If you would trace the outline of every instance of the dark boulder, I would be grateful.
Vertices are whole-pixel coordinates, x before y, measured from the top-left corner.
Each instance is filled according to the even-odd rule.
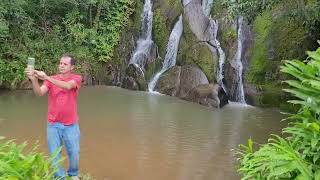
[[[225,92],[223,90],[218,84],[202,84],[192,89],[183,99],[194,102],[211,107],[218,108],[222,107],[228,103],[228,99]]]
[[[160,93],[172,96],[176,96],[179,90],[180,86],[180,81],[181,67],[179,66],[174,66],[164,73],[159,79],[155,87],[155,91],[160,92]]]

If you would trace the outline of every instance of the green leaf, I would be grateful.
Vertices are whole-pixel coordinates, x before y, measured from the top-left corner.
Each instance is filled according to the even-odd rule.
[[[311,128],[317,132],[320,132],[320,125],[318,123],[314,122],[312,122],[310,126]]]
[[[314,180],[320,180],[320,169],[317,169],[315,172],[314,178],[316,179]]]

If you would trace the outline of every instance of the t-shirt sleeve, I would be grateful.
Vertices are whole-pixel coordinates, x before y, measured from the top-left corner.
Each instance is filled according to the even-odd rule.
[[[74,80],[76,83],[76,87],[78,90],[81,86],[82,78],[80,75],[77,75],[73,77],[72,80]]]
[[[45,80],[43,84],[44,85],[49,89],[47,90],[50,90],[52,86],[52,83],[47,80]]]

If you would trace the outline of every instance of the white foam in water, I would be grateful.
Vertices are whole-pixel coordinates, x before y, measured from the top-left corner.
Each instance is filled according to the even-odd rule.
[[[254,108],[256,107],[246,104],[245,104],[238,102],[228,101],[228,104],[225,106],[233,107],[237,107],[250,108]]]

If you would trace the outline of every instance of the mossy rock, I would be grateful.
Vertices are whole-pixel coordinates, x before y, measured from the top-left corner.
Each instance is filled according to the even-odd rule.
[[[159,48],[159,54],[161,57],[165,57],[166,49],[170,34],[172,29],[177,21],[179,16],[183,13],[183,9],[182,5],[180,1],[172,0],[155,0],[153,7],[153,13],[154,11],[153,18],[153,38],[155,42]]]
[[[190,28],[185,16],[183,16],[183,33],[181,37],[178,51],[177,56],[176,62],[178,65],[182,65],[186,64],[186,52],[190,50],[191,47],[195,44],[199,43],[199,41],[193,33]]]
[[[209,84],[209,82],[206,76],[201,69],[200,70],[197,66],[191,65],[186,65],[181,67],[180,82],[180,89],[178,95],[178,96],[182,98],[186,96],[190,90],[202,84]]]
[[[184,27],[184,31],[182,36],[180,42],[177,58],[177,65],[193,64],[197,65],[204,73],[210,82],[211,82],[215,79],[216,69],[216,65],[218,61],[218,58],[216,54],[213,55],[211,51],[208,46],[204,43],[199,41],[193,33],[189,27],[189,26],[188,22],[187,22],[184,17],[183,23]]]
[[[145,79],[147,82],[151,82],[149,81],[154,77],[156,73],[160,71],[162,68],[162,61],[163,61],[161,57],[159,56],[151,63],[146,65],[145,70]]]
[[[138,32],[141,30],[141,15],[143,11],[144,2],[140,0],[136,0],[138,1],[135,1],[135,9],[134,13],[130,16],[130,21],[129,19],[128,25],[126,29],[130,29],[131,31]]]
[[[179,90],[180,86],[180,81],[181,67],[179,66],[174,66],[162,74],[159,79],[155,87],[155,90],[163,94],[169,95],[172,96],[176,96]]]
[[[113,60],[114,58],[113,64],[114,66],[118,66],[121,71],[124,72],[127,67],[129,61],[131,57],[131,54],[135,46],[136,41],[139,37],[141,26],[141,14],[143,10],[143,2],[139,0],[137,0],[135,6],[135,12],[131,15],[127,26],[121,34],[121,37],[118,45],[114,50],[114,55]],[[105,72],[106,74],[110,72]]]
[[[171,29],[172,29],[176,21],[181,14],[183,14],[183,7],[181,3],[181,1],[173,0],[155,0],[154,2],[153,9],[154,13],[156,9],[160,9],[162,14],[163,14],[166,19],[166,25]]]
[[[154,40],[158,47],[159,53],[159,54],[161,57],[165,57],[167,43],[169,39],[170,31],[166,24],[166,18],[162,12],[161,9],[157,9],[154,11],[153,18],[153,34]]]
[[[218,62],[218,58],[216,55],[214,56],[206,44],[201,43],[199,44],[195,44],[189,51],[185,52],[185,56],[187,61],[187,63],[191,64],[193,63],[197,65],[204,73],[210,82],[211,82],[215,79],[216,65],[217,60]]]
[[[221,46],[225,52],[226,57],[226,61],[228,61],[232,59],[236,53],[237,49],[237,30],[232,26],[234,26],[231,22],[227,21],[223,18],[222,18],[218,20],[219,24],[219,28],[217,37],[221,44]]]

